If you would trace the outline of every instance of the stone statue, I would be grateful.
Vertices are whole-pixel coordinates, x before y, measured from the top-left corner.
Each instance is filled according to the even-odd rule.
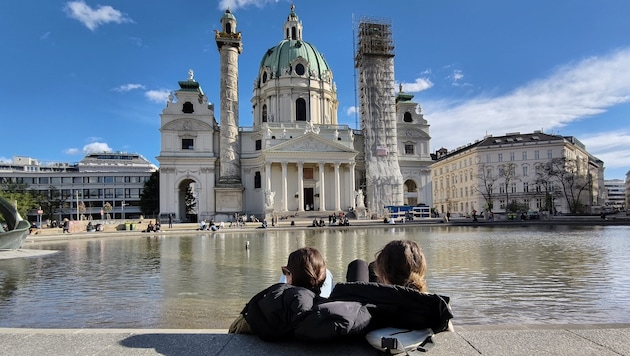
[[[355,203],[357,208],[364,208],[364,197],[362,189],[358,189],[360,190],[356,191],[356,199]]]
[[[191,69],[189,69],[188,72],[188,80],[190,81],[194,81],[194,71]]]
[[[273,207],[274,203],[275,193],[274,191],[266,190],[265,193],[265,207],[266,209],[270,209]]]

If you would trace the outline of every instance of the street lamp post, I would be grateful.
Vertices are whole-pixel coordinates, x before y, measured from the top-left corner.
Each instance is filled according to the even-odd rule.
[[[77,211],[77,221],[81,220],[79,218],[80,211],[79,213],[79,192],[77,189],[76,194],[76,199],[77,209],[76,207]]]

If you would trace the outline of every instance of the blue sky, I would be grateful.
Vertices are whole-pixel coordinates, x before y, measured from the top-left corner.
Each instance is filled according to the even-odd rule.
[[[264,52],[282,39],[282,27],[293,3],[304,28],[303,37],[322,52],[331,67],[338,90],[340,123],[356,127],[353,55],[353,22],[365,16],[391,20],[396,49],[395,76],[406,92],[413,93],[431,127],[432,150],[456,148],[491,134],[497,136],[508,132],[542,130],[548,133],[577,136],[590,152],[606,162],[605,179],[623,179],[630,166],[630,2],[625,0],[536,0],[520,1],[490,0],[414,1],[390,0],[333,1],[195,0],[179,1],[149,0],[106,0],[56,1],[23,0],[6,3],[0,13],[3,53],[0,57],[1,122],[0,159],[6,160],[18,154],[46,161],[78,162],[90,150],[136,151],[156,163],[160,148],[159,118],[169,92],[178,89],[177,81],[186,79],[190,68],[211,102],[218,103],[219,57],[213,35],[225,8],[229,7],[236,16],[245,47],[239,59],[240,126],[251,126],[251,88]]]

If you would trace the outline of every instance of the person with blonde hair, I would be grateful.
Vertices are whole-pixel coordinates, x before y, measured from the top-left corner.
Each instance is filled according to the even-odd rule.
[[[376,259],[374,265],[374,272],[381,283],[387,284],[398,285],[413,288],[425,293],[427,289],[425,279],[426,265],[426,261],[423,253],[420,247],[416,242],[409,240],[394,240],[385,245],[376,255]]]
[[[386,244],[375,256],[375,260],[369,264],[365,261],[358,259],[351,262],[348,266],[346,277],[347,283],[337,283],[330,296],[329,300],[345,301],[357,301],[365,305],[371,305],[370,311],[372,318],[367,330],[389,327],[413,329],[417,330],[427,328],[431,328],[435,333],[447,330],[453,316],[449,304],[449,297],[428,293],[425,278],[427,267],[426,260],[421,248],[416,242],[409,240],[393,240]]]

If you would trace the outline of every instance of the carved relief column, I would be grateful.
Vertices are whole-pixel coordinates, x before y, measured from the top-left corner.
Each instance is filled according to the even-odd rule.
[[[339,171],[340,167],[340,163],[335,161],[334,166],[334,171],[335,193],[335,210],[337,211],[341,210],[340,205],[340,173]]]
[[[319,162],[319,180],[320,188],[319,192],[320,196],[320,211],[326,211],[325,188],[325,170],[324,172],[325,163],[323,162]]]
[[[242,51],[241,33],[236,31],[236,19],[228,8],[221,20],[221,31],[216,30],[215,39],[220,55],[220,141],[221,162],[220,167],[219,184],[241,185],[240,158],[241,151],[239,134],[238,99],[238,57]]]
[[[282,172],[282,211],[288,211],[288,204],[287,183],[287,162],[285,161],[281,162]]]
[[[297,163],[298,175],[298,211],[304,211],[304,187],[303,172],[303,168],[304,162],[299,162]]]

